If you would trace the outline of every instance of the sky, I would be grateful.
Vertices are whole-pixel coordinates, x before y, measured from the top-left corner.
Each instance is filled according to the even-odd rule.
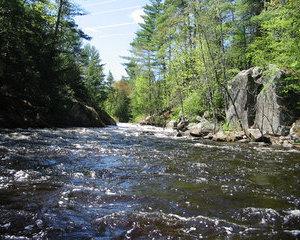
[[[126,75],[125,69],[121,63],[125,61],[120,56],[129,56],[130,43],[134,37],[134,33],[138,30],[139,25],[143,20],[141,16],[143,13],[142,7],[147,3],[147,0],[74,0],[74,2],[87,12],[87,15],[76,17],[76,21],[80,28],[93,39],[89,42],[96,47],[100,53],[102,61],[105,65],[106,74],[110,70],[113,74],[114,78],[117,80],[121,79],[121,76]]]

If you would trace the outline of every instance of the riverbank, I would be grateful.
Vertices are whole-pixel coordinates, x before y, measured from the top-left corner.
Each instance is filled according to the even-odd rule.
[[[300,122],[299,120],[294,123],[291,128],[289,134],[282,136],[278,135],[264,134],[258,129],[250,128],[243,131],[225,130],[218,123],[210,121],[204,118],[199,118],[199,122],[189,124],[188,121],[182,122],[170,121],[165,128],[172,129],[177,137],[184,137],[192,139],[197,139],[210,140],[216,142],[234,142],[244,144],[254,145],[261,146],[271,146],[281,147],[287,149],[296,149],[300,150],[300,134]]]
[[[105,111],[99,108],[93,107],[89,104],[71,97],[66,97],[63,99],[59,99],[49,105],[38,103],[40,104],[35,104],[23,98],[6,93],[5,94],[0,92],[0,128],[39,128],[62,127],[104,127],[110,125],[117,125],[113,118],[108,115]]]

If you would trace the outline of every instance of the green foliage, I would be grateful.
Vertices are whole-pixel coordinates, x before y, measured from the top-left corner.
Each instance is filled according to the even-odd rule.
[[[299,0],[277,1],[273,0],[268,3],[264,11],[254,19],[259,22],[261,27],[261,36],[257,37],[251,46],[251,50],[249,54],[253,59],[254,64],[267,68],[271,64],[273,64],[280,68],[287,69],[290,73],[292,77],[287,78],[286,85],[286,90],[290,90],[299,91],[300,85],[300,11],[299,6],[300,2]]]
[[[222,126],[222,130],[225,132],[232,132],[234,130],[239,128],[233,126],[228,122],[224,122]]]
[[[134,89],[131,97],[132,101],[131,100],[132,106],[132,112],[134,117],[142,115],[147,115],[151,109],[151,104],[152,104],[150,100],[151,96],[151,91],[149,91],[150,87],[149,79],[145,78],[147,77],[139,76],[141,77],[136,78],[134,84]]]
[[[88,44],[83,48],[82,55],[82,71],[84,75],[84,84],[86,88],[88,91],[89,95],[96,104],[99,105],[107,98],[107,88],[105,82],[105,76],[103,72],[103,64],[101,64],[101,61],[99,53],[94,46]]]
[[[0,79],[1,87],[0,96],[12,96],[29,102],[45,112],[52,113],[60,112],[60,108],[64,108],[74,99],[96,107],[98,107],[105,98],[103,87],[103,66],[100,62],[100,57],[94,47],[87,46],[83,49],[81,45],[82,39],[90,39],[75,24],[74,16],[83,13],[71,1],[67,0],[56,1],[48,0],[38,1],[8,0],[0,0],[0,24],[1,28],[0,35]]]
[[[190,119],[191,119],[196,116],[202,115],[206,109],[206,107],[204,103],[203,102],[203,97],[199,91],[195,91],[191,93],[185,99],[183,103],[183,105],[185,112],[186,116]]]
[[[162,1],[152,1],[145,8],[145,22],[137,33],[132,45],[132,56],[127,58],[128,62],[126,66],[133,89],[132,102],[133,116],[144,116],[167,109],[173,109],[173,116],[186,115],[191,119],[207,110],[218,119],[224,119],[224,110],[229,100],[227,85],[230,80],[240,71],[256,65],[268,68],[270,64],[274,64],[281,69],[287,69],[288,77],[283,80],[284,90],[287,94],[293,91],[299,91],[300,49],[300,30],[299,0],[280,1],[276,0],[267,1],[261,0],[234,0],[178,1],[166,0]]]
[[[112,86],[112,88],[107,99],[104,104],[107,112],[114,117],[120,122],[129,122],[131,118],[130,99],[130,88],[128,82],[122,80],[117,82]]]

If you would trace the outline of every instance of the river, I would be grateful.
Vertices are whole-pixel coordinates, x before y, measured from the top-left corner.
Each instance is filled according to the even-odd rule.
[[[0,130],[0,235],[2,239],[187,239],[300,239],[300,153],[292,150],[286,151],[281,149],[232,144],[214,143],[207,141],[175,138],[173,132],[153,127],[143,127],[127,124],[101,129],[95,128],[7,130]]]

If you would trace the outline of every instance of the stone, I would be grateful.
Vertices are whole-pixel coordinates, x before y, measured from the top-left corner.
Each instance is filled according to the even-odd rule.
[[[226,112],[226,118],[229,123],[235,127],[239,129],[239,125],[238,118],[239,118],[243,126],[243,128],[247,129],[251,127],[254,123],[255,117],[255,112],[256,98],[259,86],[256,82],[254,77],[258,77],[259,76],[255,71],[254,75],[253,72],[254,68],[250,68],[250,69],[242,71],[235,77],[228,87],[230,94],[231,98],[234,102],[234,104],[229,99],[229,106]]]
[[[233,142],[241,140],[245,135],[243,131],[237,131],[235,132],[229,132],[227,135],[227,141],[229,142]]]
[[[215,134],[213,136],[212,140],[216,141],[223,142],[227,141],[227,137],[225,133],[221,131],[220,131]]]
[[[269,135],[266,135],[262,134],[260,130],[258,129],[249,129],[247,130],[250,137],[253,141],[258,142],[263,142],[269,144],[271,143],[271,139]]]
[[[211,133],[207,134],[209,135],[204,136],[204,139],[209,139],[209,140],[213,139],[213,135],[215,134]]]
[[[209,134],[206,132],[198,132],[200,133],[189,132],[190,136],[198,138],[205,137],[207,135]]]
[[[182,137],[183,135],[179,130],[176,135],[176,137]]]
[[[198,124],[191,126],[189,126],[189,128],[191,136],[197,137],[201,137],[205,136],[210,133],[214,133],[218,131],[219,129],[220,128],[218,123],[216,122],[208,121],[207,119],[203,118],[202,118],[201,122],[198,123]]]
[[[270,136],[270,140],[272,145],[279,146],[281,146],[282,145],[284,140],[283,141],[280,137],[276,136]]]
[[[61,118],[61,122],[64,126],[77,127],[88,127],[92,126],[97,127],[103,127],[106,125],[105,124],[101,119],[99,115],[95,109],[80,102],[73,99],[71,107],[67,112],[66,115]]]
[[[261,78],[263,73],[263,69],[259,67],[255,67],[253,68],[252,69],[252,75],[251,73],[252,78],[256,79],[260,79]]]
[[[106,125],[116,125],[116,121],[105,111],[101,109],[97,109],[96,111],[98,114],[102,122]]]
[[[237,141],[240,143],[249,143],[249,140],[247,139],[241,139]]]
[[[209,111],[205,111],[203,115],[203,118],[206,119],[210,118],[211,115]]]
[[[47,127],[103,127],[107,125],[116,125],[115,121],[103,110],[94,108],[73,98],[66,99],[60,103],[57,103],[56,107],[50,111],[48,108],[35,106],[26,100],[8,94],[4,95],[0,95],[0,127],[5,128],[21,128],[36,127],[40,128]]]
[[[263,135],[259,129],[248,129],[249,136],[252,137],[250,138],[256,142],[258,142],[262,139]]]
[[[202,117],[200,116],[196,116],[196,122],[198,123],[202,121]]]
[[[151,125],[152,119],[152,117],[150,116],[148,116],[146,117],[139,122],[140,125]]]
[[[292,123],[294,119],[295,115],[294,110],[294,101],[282,95],[281,83],[286,76],[285,71],[277,70],[272,76],[263,80],[263,88],[257,96],[256,110],[255,121],[255,127],[259,129],[264,132],[275,135],[289,135],[289,127]]]
[[[290,131],[289,136],[290,136],[292,140],[296,141],[300,141],[300,119],[297,120],[293,123],[291,128]]]
[[[284,139],[282,146],[285,148],[293,148],[293,144],[291,143],[289,142],[291,141],[285,140]]]
[[[183,132],[189,129],[187,127],[189,124],[188,120],[183,119],[178,123],[177,128],[177,130],[183,131]]]
[[[147,125],[159,127],[164,127],[166,126],[166,122],[165,119],[163,115],[159,115],[155,114],[154,115],[150,115],[145,118],[141,121],[138,123],[141,125]]]
[[[171,129],[176,129],[177,127],[177,121],[173,120],[170,121],[166,124],[166,128]]]
[[[291,92],[287,95],[284,94],[286,78],[288,77],[287,73],[271,65],[267,70],[263,71],[261,68],[255,67],[240,72],[233,80],[228,87],[231,99],[233,100],[234,104],[229,99],[229,104],[226,113],[226,119],[234,128],[240,128],[238,118],[240,120],[244,129],[254,128],[258,129],[262,132],[272,135],[283,135],[285,136],[289,134],[291,125],[300,114],[296,107],[297,101],[294,100],[300,98],[299,92]]]

